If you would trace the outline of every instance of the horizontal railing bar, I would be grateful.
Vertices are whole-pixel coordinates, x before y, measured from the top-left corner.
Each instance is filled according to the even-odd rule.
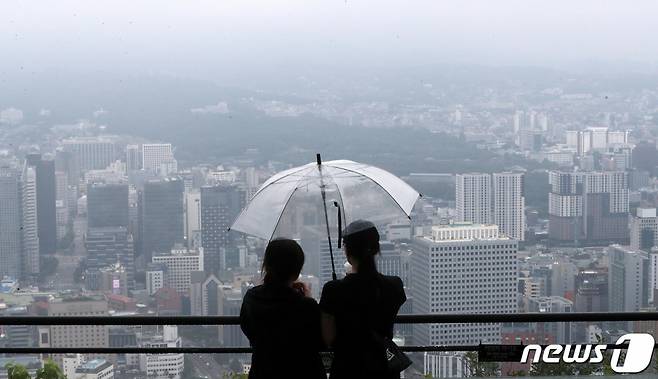
[[[397,315],[395,322],[399,324],[457,323],[511,323],[544,322],[589,322],[612,321],[658,321],[658,312],[584,312],[582,313],[527,313],[505,314],[429,314]],[[0,325],[239,325],[239,316],[86,316],[82,317],[64,316],[1,316]]]
[[[653,321],[658,320],[658,312],[572,312],[570,313],[525,313],[503,314],[448,314],[398,315],[395,322],[399,324],[454,323],[522,323],[545,322],[589,322],[612,321]]]
[[[29,347],[25,348],[0,348],[0,354],[178,354],[182,353],[197,354],[245,354],[252,353],[253,349],[249,347],[184,347],[164,348],[142,347],[110,347],[106,348],[98,347],[71,348],[65,347]],[[401,350],[407,352],[447,352],[470,351],[477,351],[483,347],[496,346],[494,347],[507,346],[516,346],[514,345],[461,345],[447,346],[443,345],[425,346],[400,346]],[[629,348],[627,344],[622,345],[608,344],[608,349],[624,349]],[[658,350],[658,342],[654,347]],[[543,348],[549,345],[542,345]]]

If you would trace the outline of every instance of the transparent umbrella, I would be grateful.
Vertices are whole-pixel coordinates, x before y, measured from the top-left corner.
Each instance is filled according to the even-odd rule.
[[[332,274],[335,279],[335,270],[333,261],[332,230],[336,230],[337,240],[340,245],[340,233],[342,225],[360,219],[368,220],[379,225],[391,222],[402,217],[409,218],[412,209],[420,194],[406,183],[391,173],[373,166],[346,160],[338,160],[322,162],[318,153],[316,162],[283,171],[274,175],[265,182],[252,197],[250,202],[234,222],[230,229],[268,240],[277,237],[298,237],[301,231],[312,229],[319,233],[326,233],[332,264]]]

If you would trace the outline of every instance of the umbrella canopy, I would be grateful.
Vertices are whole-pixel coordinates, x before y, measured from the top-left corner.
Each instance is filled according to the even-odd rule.
[[[250,202],[234,222],[231,229],[268,240],[280,236],[294,237],[295,231],[308,224],[323,226],[337,225],[338,211],[342,212],[342,222],[346,224],[357,219],[366,219],[378,224],[390,222],[403,217],[408,218],[412,209],[420,194],[406,183],[391,173],[376,167],[347,160],[338,160],[322,162],[318,156],[317,162],[282,171],[268,179],[253,196]],[[330,218],[325,215],[328,209]]]

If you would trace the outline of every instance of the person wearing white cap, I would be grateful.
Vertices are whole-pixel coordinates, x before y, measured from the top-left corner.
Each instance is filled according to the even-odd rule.
[[[322,313],[322,332],[326,345],[334,349],[334,356],[330,372],[331,379],[362,378],[399,378],[400,373],[390,369],[381,340],[386,339],[391,340],[393,336],[393,323],[399,309],[406,299],[402,281],[399,277],[382,275],[377,270],[375,257],[380,251],[378,230],[372,222],[364,220],[358,220],[349,224],[343,232],[344,252],[352,268],[351,273],[344,278],[326,283],[323,289],[320,302]]]

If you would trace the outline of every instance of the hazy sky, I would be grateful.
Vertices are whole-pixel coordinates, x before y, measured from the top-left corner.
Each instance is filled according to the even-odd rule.
[[[202,1],[132,0],[90,1],[86,0],[28,1],[2,0],[0,4],[0,66],[5,74],[14,70],[41,70],[55,67],[73,69],[119,69],[140,72],[166,72],[194,76],[264,67],[296,69],[321,64],[326,66],[424,64],[465,62],[484,64],[565,66],[596,61],[636,62],[651,68],[658,62],[658,1],[531,0],[489,1],[457,0],[453,1],[321,0]]]

